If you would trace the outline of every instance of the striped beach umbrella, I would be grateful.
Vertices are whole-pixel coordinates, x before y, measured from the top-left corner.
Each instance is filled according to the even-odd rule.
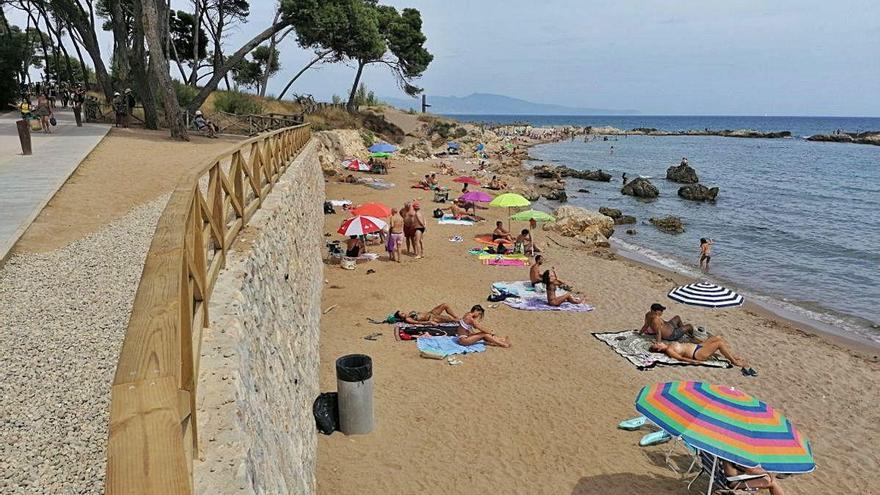
[[[367,216],[355,216],[345,220],[339,229],[337,233],[347,236],[361,236],[379,231],[383,229],[387,226],[386,222],[378,218]]]
[[[346,169],[354,171],[369,171],[372,169],[368,163],[360,161],[359,159],[348,160],[343,162],[343,165]]]
[[[668,293],[668,297],[680,303],[696,306],[714,308],[718,308],[733,307],[742,305],[744,301],[743,296],[727,288],[707,282],[700,282],[674,288]]]
[[[637,410],[659,427],[674,437],[682,439],[685,443],[710,455],[745,467],[760,467],[769,472],[793,474],[812,472],[815,468],[810,442],[799,433],[787,418],[766,404],[743,392],[732,388],[699,382],[683,381],[654,384],[644,387],[639,394],[635,404]]]

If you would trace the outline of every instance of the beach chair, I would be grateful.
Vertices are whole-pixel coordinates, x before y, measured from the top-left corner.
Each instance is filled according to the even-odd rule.
[[[690,446],[686,445],[694,457],[693,462],[684,477],[696,473],[688,484],[688,489],[705,473],[709,478],[709,486],[706,495],[738,495],[754,493],[762,489],[749,487],[746,482],[766,477],[766,474],[746,474],[728,477],[722,468],[722,460],[716,456]]]

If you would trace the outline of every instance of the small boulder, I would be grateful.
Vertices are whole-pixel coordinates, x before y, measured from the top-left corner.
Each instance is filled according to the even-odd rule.
[[[612,219],[616,219],[621,218],[622,214],[621,210],[612,208],[604,207],[599,207],[599,213],[603,214],[612,218]]]
[[[647,179],[639,177],[623,186],[620,193],[627,195],[643,198],[655,198],[659,196],[659,190]]]
[[[576,191],[579,193],[590,193],[590,191],[584,188],[581,188]]]
[[[575,238],[588,246],[609,247],[608,238],[614,233],[614,224],[613,219],[600,213],[573,206],[561,206],[553,213],[557,221],[544,224],[543,230],[556,232],[564,236]]]
[[[718,187],[709,188],[700,184],[682,186],[678,191],[678,196],[686,200],[699,201],[715,201],[719,191]]]
[[[697,174],[695,170],[687,164],[681,164],[677,166],[672,166],[667,169],[666,179],[674,182],[686,184],[695,184],[699,182]]]
[[[684,232],[684,226],[680,218],[673,216],[667,216],[663,218],[650,218],[648,221],[660,230],[664,232],[678,234]]]
[[[538,178],[547,179],[557,179],[562,177],[562,174],[558,171],[556,167],[551,166],[547,165],[538,165],[532,169],[534,176]]]
[[[634,229],[627,229],[626,232],[626,234],[631,235],[636,235],[637,231]]]
[[[509,192],[519,194],[524,197],[530,201],[536,201],[540,199],[541,195],[536,188],[528,185],[515,185],[509,188]]]
[[[570,177],[585,180],[605,182],[610,182],[612,177],[611,175],[599,169],[594,171],[588,170],[581,171],[568,168],[569,167],[563,167],[562,173],[564,177]]]
[[[617,218],[614,218],[615,225],[634,224],[637,222],[636,217],[629,215],[623,215]]]
[[[552,201],[567,202],[567,195],[565,189],[559,189],[553,188],[548,191],[543,193],[543,197],[547,199]]]

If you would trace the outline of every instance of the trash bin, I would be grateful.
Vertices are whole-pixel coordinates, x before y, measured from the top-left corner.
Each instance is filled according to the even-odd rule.
[[[336,365],[340,431],[347,435],[366,434],[371,432],[373,428],[373,409],[372,398],[373,394],[372,373],[372,361],[369,356],[360,354],[353,354],[337,358]]]

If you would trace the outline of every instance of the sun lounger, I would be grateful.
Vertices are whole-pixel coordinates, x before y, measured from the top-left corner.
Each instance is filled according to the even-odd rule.
[[[746,481],[759,479],[769,476],[764,474],[747,474],[729,477],[725,473],[722,466],[722,460],[715,456],[699,449],[688,446],[689,451],[695,456],[686,476],[696,470],[696,474],[688,485],[688,489],[704,474],[708,475],[710,484],[707,491],[707,495],[717,494],[722,495],[737,495],[757,492],[759,488],[752,488],[747,485]],[[699,470],[694,469],[699,465]]]

